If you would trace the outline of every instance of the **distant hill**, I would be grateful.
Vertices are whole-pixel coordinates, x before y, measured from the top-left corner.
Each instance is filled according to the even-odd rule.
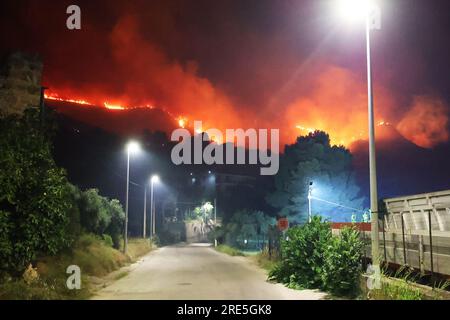
[[[100,107],[53,100],[46,100],[46,105],[54,109],[59,113],[67,116],[71,118],[103,129],[107,131],[123,135],[140,135],[144,130],[169,132],[178,127],[176,120],[172,118],[169,114],[162,110],[157,108],[135,108],[120,110],[113,110]]]
[[[450,143],[446,143],[431,149],[422,148],[405,139],[393,126],[381,126],[376,128],[376,136],[379,137],[376,142],[378,187],[380,198],[412,194],[442,190],[450,188]],[[354,164],[357,174],[359,183],[362,187],[365,194],[369,195],[369,174],[368,151],[368,140],[361,141],[361,139],[350,146],[354,159]]]
[[[379,198],[441,190],[450,188],[450,142],[431,149],[419,147],[403,137],[392,125],[376,126],[377,167]],[[57,101],[46,101],[47,105],[56,109],[58,113],[64,116],[66,123],[71,119],[76,121],[78,127],[84,124],[92,133],[97,127],[105,131],[102,135],[109,133],[116,137],[111,147],[118,152],[118,140],[122,145],[128,136],[141,136],[145,130],[153,132],[162,131],[168,134],[178,126],[177,121],[167,113],[161,109],[140,108],[125,110],[110,110],[103,107],[81,106],[77,104]],[[368,140],[358,140],[349,147],[354,157],[354,166],[362,194],[368,198],[369,188]],[[212,170],[226,173],[245,174],[256,175],[256,168],[250,166],[221,166]]]

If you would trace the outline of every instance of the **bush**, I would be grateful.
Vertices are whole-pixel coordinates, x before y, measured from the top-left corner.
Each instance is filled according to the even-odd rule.
[[[360,279],[363,244],[359,237],[359,232],[351,228],[343,229],[340,236],[332,236],[330,224],[322,221],[321,217],[317,216],[312,219],[311,223],[291,228],[287,231],[287,240],[282,241],[282,252],[280,261],[269,273],[269,279],[281,282],[292,288],[323,289],[337,295],[351,295],[356,294]]]
[[[103,241],[107,246],[112,247],[113,247],[113,241],[110,235],[106,234],[103,234],[102,237],[103,237]]]
[[[283,240],[281,247],[281,261],[269,274],[270,279],[279,281],[286,284],[290,287],[297,288],[317,288],[322,287],[322,270],[324,263],[324,249],[332,238],[330,224],[322,221],[319,216],[315,216],[310,223],[300,226],[289,228],[286,234],[288,240]]]
[[[70,192],[64,170],[57,167],[52,157],[51,152],[50,140],[46,130],[40,123],[37,110],[26,110],[22,118],[15,116],[9,116],[0,120],[0,231],[0,268],[15,275],[20,275],[38,253],[54,254],[60,250],[70,245],[72,238],[68,230],[69,219],[67,213],[71,206]]]
[[[360,238],[359,230],[347,227],[341,230],[340,236],[332,238],[324,253],[325,261],[322,271],[323,287],[335,295],[356,295],[359,290],[359,284],[361,269],[361,263],[364,245]]]
[[[125,217],[124,211],[119,201],[115,199],[110,200],[107,198],[100,195],[97,189],[89,189],[85,191],[81,191],[75,186],[71,185],[71,192],[73,201],[75,204],[71,211],[70,215],[74,220],[70,229],[77,230],[78,234],[80,234],[82,230],[88,233],[92,233],[103,236],[105,234],[109,235],[112,242],[112,246],[116,249],[120,247],[120,243]],[[79,227],[75,227],[77,223]]]
[[[121,204],[118,199],[112,199],[109,203],[109,210],[111,217],[110,223],[106,229],[106,233],[110,235],[113,243],[113,247],[117,249],[121,246],[121,239],[123,232],[125,217],[125,213]]]
[[[111,216],[109,212],[109,204],[107,199],[99,195],[98,190],[96,189],[89,189],[81,193],[81,197],[78,203],[80,212],[80,217],[81,225],[87,232],[91,232],[99,235],[103,234],[111,221]]]

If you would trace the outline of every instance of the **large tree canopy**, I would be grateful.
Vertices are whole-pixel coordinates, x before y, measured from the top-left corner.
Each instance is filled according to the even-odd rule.
[[[308,214],[308,193],[309,183],[313,182],[312,196],[329,202],[338,203],[342,207],[314,199],[312,201],[312,213],[320,215],[332,221],[350,221],[352,214],[356,212],[343,206],[360,209],[363,207],[364,198],[359,196],[359,188],[356,183],[352,168],[352,157],[350,152],[342,146],[331,146],[328,134],[321,131],[317,131],[306,136],[299,137],[294,144],[286,146],[285,151],[280,160],[280,169],[275,178],[275,191],[267,196],[267,200],[271,205],[280,210],[280,215],[289,216],[296,222],[306,222]],[[358,212],[359,217],[362,212]]]

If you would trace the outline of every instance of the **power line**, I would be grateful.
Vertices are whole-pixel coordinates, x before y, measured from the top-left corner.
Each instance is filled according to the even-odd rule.
[[[355,211],[362,212],[364,213],[365,211],[363,210],[350,207],[333,202],[318,198],[317,197],[311,196],[310,198],[315,200],[323,202],[334,205],[340,207],[348,209]]]

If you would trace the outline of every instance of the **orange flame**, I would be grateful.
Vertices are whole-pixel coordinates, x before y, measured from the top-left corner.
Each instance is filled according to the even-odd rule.
[[[85,100],[77,99],[69,99],[61,98],[56,94],[52,93],[54,94],[44,94],[44,98],[46,99],[58,101],[68,102],[85,105],[92,105],[92,104]]]
[[[116,105],[110,104],[108,102],[104,102],[105,109],[106,108],[110,110],[123,110],[126,108],[120,105]]]
[[[187,118],[183,117],[180,116],[178,119],[178,124],[181,128],[185,128],[185,125],[186,127],[188,121]]]

